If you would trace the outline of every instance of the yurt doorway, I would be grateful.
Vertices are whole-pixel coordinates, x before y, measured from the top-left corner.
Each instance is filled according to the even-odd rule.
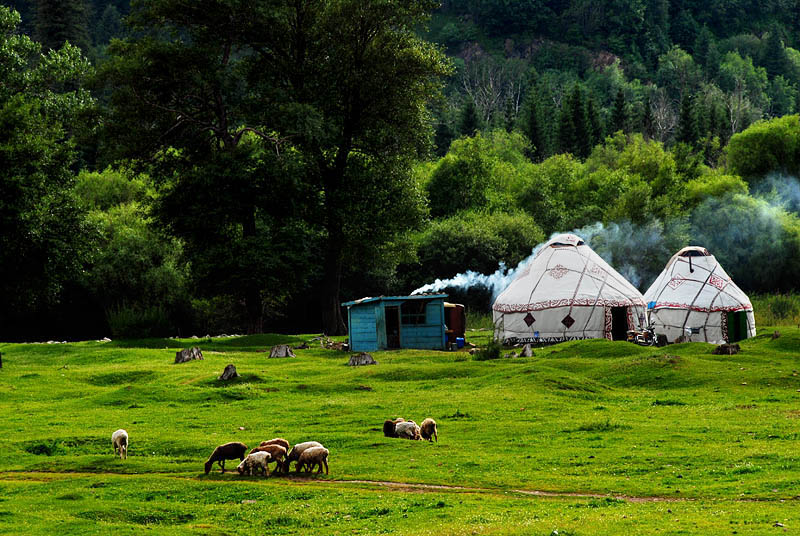
[[[385,309],[385,320],[386,334],[387,348],[392,349],[400,348],[400,306],[387,306]]]
[[[748,337],[747,313],[743,311],[737,312],[728,312],[722,314],[727,314],[728,334],[728,342],[731,343],[737,342]]]
[[[612,325],[611,330],[612,340],[627,340],[628,323],[627,316],[627,307],[611,307]]]

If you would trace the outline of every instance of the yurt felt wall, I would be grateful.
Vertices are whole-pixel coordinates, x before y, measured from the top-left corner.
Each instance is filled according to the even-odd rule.
[[[645,293],[645,299],[648,304],[649,321],[654,325],[656,334],[665,334],[669,343],[678,340],[703,341],[712,343],[733,342],[756,335],[753,310],[750,300],[731,279],[714,257],[704,247],[692,246],[681,250],[671,258],[664,269]]]
[[[563,234],[555,237],[542,247],[530,263],[498,297],[493,305],[495,337],[506,342],[558,342],[566,340],[597,338],[624,339],[627,330],[640,328],[645,318],[645,304],[641,293],[591,249],[577,235]]]

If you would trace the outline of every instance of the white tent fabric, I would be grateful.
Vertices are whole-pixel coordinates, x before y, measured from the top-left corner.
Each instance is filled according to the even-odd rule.
[[[574,234],[562,234],[553,238],[544,245],[530,263],[498,297],[493,304],[493,318],[496,338],[508,342],[558,342],[568,340],[598,338],[612,339],[613,332],[623,339],[627,330],[640,328],[645,318],[645,304],[641,293]]]
[[[707,342],[719,344],[755,336],[756,332],[753,310],[750,300],[731,279],[714,257],[703,247],[691,246],[682,249],[671,258],[664,269],[645,293],[645,299],[648,304],[650,322],[654,325],[656,333],[666,335],[669,343],[684,335],[686,340]]]

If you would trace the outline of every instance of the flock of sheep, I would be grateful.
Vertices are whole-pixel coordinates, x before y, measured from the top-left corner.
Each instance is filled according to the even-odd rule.
[[[436,422],[431,418],[427,418],[422,422],[421,426],[416,424],[412,419],[407,421],[402,417],[392,420],[387,420],[384,422],[383,429],[384,436],[414,440],[420,440],[424,439],[432,442],[434,437],[438,443],[438,434]]]
[[[329,451],[320,442],[308,441],[294,445],[291,449],[288,441],[281,437],[262,442],[248,453],[246,444],[239,442],[230,442],[216,447],[205,463],[204,470],[207,475],[216,462],[225,473],[225,460],[240,459],[237,470],[240,475],[254,475],[260,472],[265,476],[270,474],[269,463],[276,462],[275,471],[289,472],[291,462],[296,462],[296,473],[305,470],[309,472],[318,467],[317,475],[321,473],[324,467],[325,473],[329,474],[328,461]],[[382,433],[387,437],[434,441],[434,437],[438,443],[438,434],[436,422],[430,418],[426,418],[419,427],[414,421],[399,418],[394,420],[385,420]],[[118,429],[112,435],[111,439],[115,455],[119,455],[121,459],[126,459],[129,442],[128,433],[123,429]]]

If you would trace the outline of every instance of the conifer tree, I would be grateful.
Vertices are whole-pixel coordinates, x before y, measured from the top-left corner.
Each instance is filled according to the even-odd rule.
[[[504,124],[505,130],[509,133],[513,131],[516,119],[515,114],[514,106],[511,98],[507,98],[505,103],[504,116]]]
[[[694,104],[692,99],[687,93],[682,97],[678,127],[678,131],[676,135],[676,141],[688,144],[694,146],[699,138],[697,124],[697,117],[694,110]]]
[[[786,74],[789,61],[786,51],[782,42],[779,29],[777,25],[773,25],[770,30],[762,51],[760,64],[765,68],[770,79],[776,76]]]
[[[575,154],[576,140],[576,130],[573,122],[568,103],[564,102],[562,105],[559,116],[559,121],[557,133],[557,149],[559,153],[571,153]]]
[[[598,109],[593,97],[590,95],[587,100],[587,113],[591,137],[591,145],[593,146],[602,142],[604,135],[601,121],[599,115]]]
[[[650,98],[650,94],[646,95],[643,107],[642,124],[642,130],[644,135],[647,140],[653,138],[654,132],[654,121]]]
[[[480,130],[480,121],[474,101],[472,98],[468,98],[461,111],[458,128],[459,134],[463,136],[473,136]]]
[[[694,51],[693,55],[695,62],[707,69],[709,52],[712,46],[714,46],[714,37],[707,25],[703,25],[695,41],[693,49]]]
[[[542,135],[542,130],[540,125],[538,97],[533,87],[529,88],[524,107],[524,112],[522,124],[522,128],[523,132],[527,137],[531,144],[530,157],[532,161],[541,161],[544,157],[544,139]]]
[[[573,128],[573,147],[569,152],[581,158],[587,158],[591,150],[592,145],[591,134],[591,128],[588,117],[584,98],[580,86],[576,83],[573,90],[568,99],[567,106]]]
[[[625,106],[625,99],[623,90],[619,89],[616,96],[612,113],[609,131],[613,133],[619,131],[626,131],[627,117]]]
[[[37,39],[42,45],[45,50],[59,48],[67,41],[79,47],[85,52],[90,48],[90,41],[88,25],[89,8],[85,0],[36,0],[35,25],[35,32]]]

